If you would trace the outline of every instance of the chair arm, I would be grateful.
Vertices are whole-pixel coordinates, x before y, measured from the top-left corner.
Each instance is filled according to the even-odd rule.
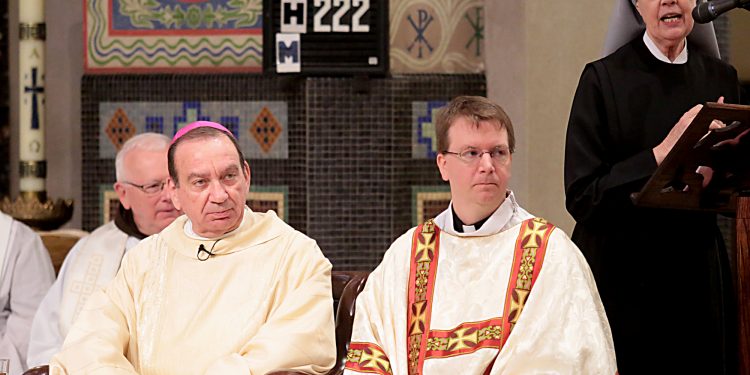
[[[23,375],[48,375],[49,373],[49,369],[48,365],[43,365],[35,367],[34,367],[24,372]]]

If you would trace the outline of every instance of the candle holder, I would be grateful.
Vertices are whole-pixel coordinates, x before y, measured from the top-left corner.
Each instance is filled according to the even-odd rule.
[[[0,210],[11,216],[15,219],[35,229],[44,231],[57,229],[70,220],[72,216],[74,203],[72,199],[58,199],[54,201],[47,198],[45,190],[40,192],[22,192],[17,199],[14,201],[5,196],[0,204]]]
[[[14,202],[6,196],[0,203],[0,209],[14,218],[37,230],[51,230],[59,228],[73,216],[73,199],[59,199],[55,201],[48,199],[45,188],[46,176],[45,134],[45,54],[46,28],[44,10],[45,0],[19,0],[19,32],[18,49],[19,83],[18,87],[19,101],[19,179],[20,195]]]

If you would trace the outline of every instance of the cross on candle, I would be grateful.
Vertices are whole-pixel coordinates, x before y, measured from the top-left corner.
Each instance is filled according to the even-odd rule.
[[[31,78],[32,82],[31,86],[25,86],[24,91],[32,94],[31,123],[31,129],[39,129],[39,115],[38,100],[37,93],[44,93],[44,86],[37,86],[37,67],[32,68]]]

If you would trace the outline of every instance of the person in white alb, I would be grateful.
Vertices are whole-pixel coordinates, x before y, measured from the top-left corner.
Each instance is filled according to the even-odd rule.
[[[372,273],[356,302],[356,314],[344,373],[409,374],[521,374],[540,373],[571,374],[616,374],[616,362],[610,329],[593,278],[584,258],[565,233],[543,219],[534,217],[519,206],[512,192],[507,189],[515,140],[511,121],[499,106],[482,97],[456,97],[441,112],[436,120],[437,162],[442,178],[450,184],[452,200],[447,210],[399,237],[386,253],[382,262]]]
[[[54,271],[49,255],[38,234],[22,223],[5,214],[0,211],[0,358],[9,359],[10,375],[20,375],[26,368],[26,355],[33,318],[39,304],[54,280]]]

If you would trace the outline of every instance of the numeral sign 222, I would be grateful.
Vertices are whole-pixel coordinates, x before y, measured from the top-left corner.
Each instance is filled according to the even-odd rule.
[[[316,10],[314,15],[313,32],[369,32],[369,25],[360,23],[361,18],[370,9],[370,0],[314,0],[314,6]],[[351,9],[355,10],[351,18],[351,26],[340,23],[343,16]],[[332,17],[331,24],[325,24],[322,19],[334,8]]]

